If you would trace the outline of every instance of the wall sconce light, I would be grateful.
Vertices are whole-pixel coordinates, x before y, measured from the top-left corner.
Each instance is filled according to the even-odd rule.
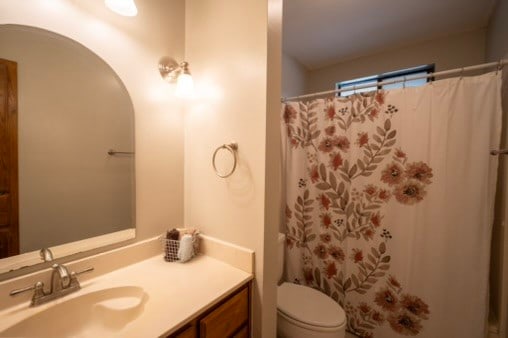
[[[134,0],[105,0],[105,4],[107,8],[108,8],[114,12],[123,16],[136,16],[138,12]]]
[[[167,81],[171,83],[176,83],[176,95],[180,97],[191,97],[193,90],[193,80],[191,74],[189,70],[189,64],[184,61],[178,64],[174,59],[166,57],[160,60],[158,68],[162,78]]]

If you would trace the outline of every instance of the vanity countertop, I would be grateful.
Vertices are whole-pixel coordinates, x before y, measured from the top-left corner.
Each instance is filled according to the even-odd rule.
[[[107,333],[109,337],[157,337],[172,333],[191,319],[202,313],[227,296],[240,286],[253,278],[252,274],[234,267],[219,260],[206,255],[200,255],[185,264],[175,262],[171,263],[165,262],[160,254],[139,262],[85,281],[81,283],[82,289],[70,295],[37,307],[29,308],[27,303],[20,304],[0,311],[0,332],[25,319],[48,309],[53,306],[93,292],[117,287],[134,286],[141,287],[146,294],[147,299],[142,310],[138,311],[137,317],[124,326]],[[61,318],[58,320],[72,320],[72,318]]]

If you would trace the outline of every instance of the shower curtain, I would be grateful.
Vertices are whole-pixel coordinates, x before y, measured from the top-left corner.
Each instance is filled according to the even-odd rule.
[[[372,92],[303,102],[287,102],[282,107],[282,126],[286,189],[286,280],[321,290],[340,304],[347,313],[347,330],[360,337],[391,338],[401,336],[414,336],[429,338],[484,338],[488,311],[488,278],[490,243],[498,159],[488,152],[499,147],[501,128],[501,72],[469,77],[448,79],[434,82],[421,87]]]

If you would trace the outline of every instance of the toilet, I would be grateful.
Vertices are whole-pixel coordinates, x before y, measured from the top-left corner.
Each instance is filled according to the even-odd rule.
[[[339,304],[325,294],[306,286],[285,282],[277,287],[277,336],[280,338],[345,338],[346,316],[344,311]],[[278,243],[278,258],[279,280],[282,276],[284,259],[284,248],[285,234],[279,234]]]

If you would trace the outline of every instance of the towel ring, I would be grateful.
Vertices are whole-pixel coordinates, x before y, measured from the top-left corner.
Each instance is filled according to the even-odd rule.
[[[221,177],[222,178],[226,178],[232,175],[236,168],[237,162],[237,156],[238,144],[235,142],[233,142],[229,144],[224,144],[218,147],[213,154],[212,161],[212,165],[217,176]],[[217,169],[215,161],[216,161],[216,157],[217,153],[222,149],[225,149],[229,151],[233,156],[233,160],[234,160],[232,168],[227,174],[221,174]]]

